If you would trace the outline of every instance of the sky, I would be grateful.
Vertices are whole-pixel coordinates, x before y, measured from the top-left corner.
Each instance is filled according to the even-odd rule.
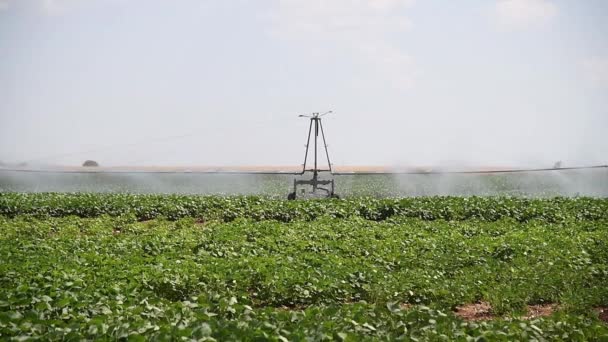
[[[297,115],[332,110],[323,120],[330,156],[336,165],[501,165],[552,166],[558,159],[566,166],[608,163],[608,0],[458,0],[233,0],[229,1],[183,0],[0,0],[0,161],[13,163],[78,165],[90,158],[104,165],[301,165],[309,122]]]

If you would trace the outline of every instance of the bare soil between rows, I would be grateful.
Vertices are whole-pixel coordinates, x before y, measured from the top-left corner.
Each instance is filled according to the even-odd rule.
[[[455,311],[455,315],[460,318],[467,321],[483,321],[496,319],[501,317],[494,314],[491,305],[487,302],[479,302],[477,303],[467,304],[457,307]],[[526,305],[526,314],[520,318],[525,320],[529,320],[541,317],[547,317],[553,314],[560,307],[556,304],[542,304],[538,305]]]
[[[599,319],[603,321],[604,322],[608,323],[608,307],[598,307],[595,309],[598,314]]]

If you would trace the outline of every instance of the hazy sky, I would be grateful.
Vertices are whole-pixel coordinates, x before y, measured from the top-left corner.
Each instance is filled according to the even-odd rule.
[[[229,1],[157,0],[0,0],[0,162],[33,161],[75,165],[92,158],[104,165],[248,165],[255,164],[296,165],[302,162],[308,122],[296,115],[318,111],[335,110],[324,122],[334,164],[429,164],[461,162],[498,165],[525,164],[549,164],[562,159],[566,165],[608,163],[608,1],[510,0],[431,1],[413,0],[240,0]]]

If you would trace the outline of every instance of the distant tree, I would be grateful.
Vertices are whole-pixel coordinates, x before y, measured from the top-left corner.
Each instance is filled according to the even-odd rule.
[[[90,160],[86,160],[83,164],[82,166],[87,167],[98,167],[99,165],[96,161]]]
[[[562,161],[559,161],[555,162],[553,167],[554,169],[558,169],[563,167],[563,165]]]

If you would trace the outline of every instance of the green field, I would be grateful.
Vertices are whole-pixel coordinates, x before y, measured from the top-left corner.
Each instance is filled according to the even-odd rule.
[[[288,201],[256,197],[222,197],[98,194],[26,194],[4,193],[0,197],[0,339],[13,340],[224,340],[487,340],[608,340],[606,319],[608,303],[608,200],[587,198],[528,199],[499,197],[443,197],[392,199],[353,198],[346,200]]]

